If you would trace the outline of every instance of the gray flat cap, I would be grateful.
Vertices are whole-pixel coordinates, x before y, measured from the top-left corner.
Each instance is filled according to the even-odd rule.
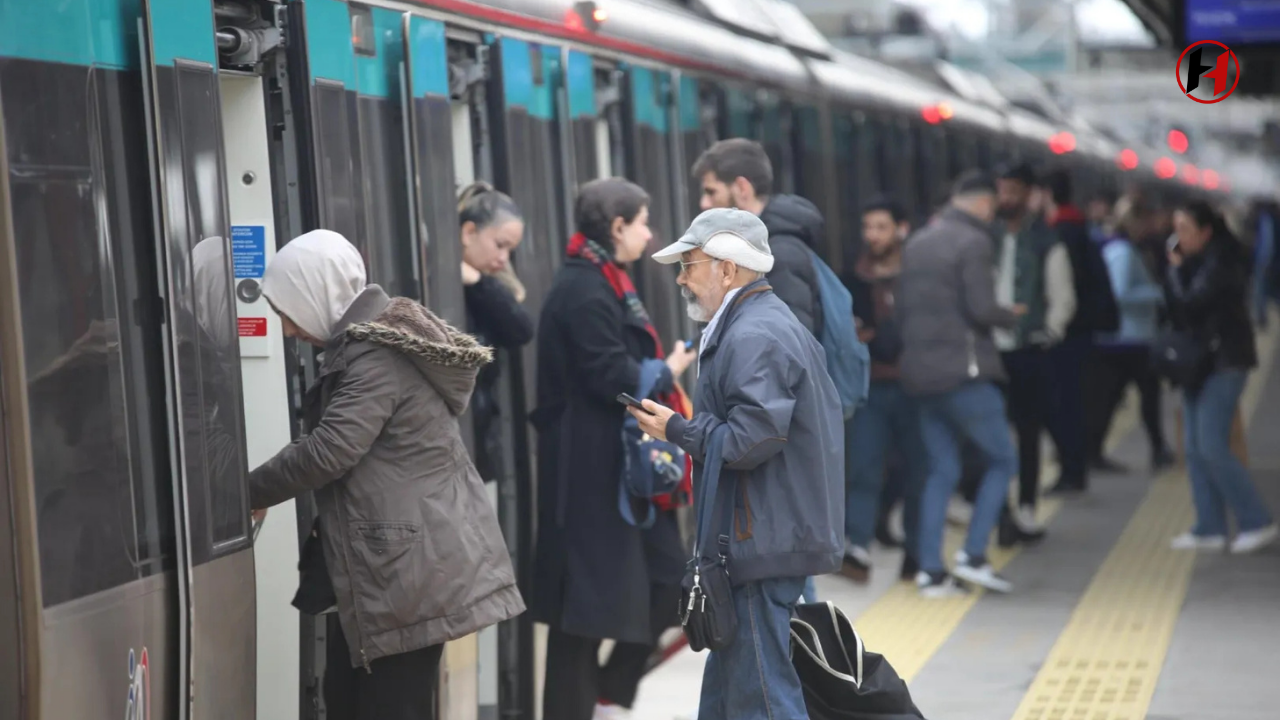
[[[743,268],[764,273],[771,271],[774,261],[768,242],[768,229],[754,213],[734,208],[717,208],[705,211],[695,218],[686,232],[678,241],[655,253],[652,258],[661,264],[673,264],[679,262],[683,253],[699,248],[713,258],[731,261]]]

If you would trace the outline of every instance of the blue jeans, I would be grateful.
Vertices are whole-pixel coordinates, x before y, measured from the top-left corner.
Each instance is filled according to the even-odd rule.
[[[816,585],[814,577],[810,577],[805,580],[803,591],[803,601],[806,603],[814,603],[818,602],[816,594]]]
[[[1246,380],[1247,371],[1232,369],[1213,372],[1199,393],[1193,396],[1184,393],[1184,420],[1186,453],[1196,517],[1193,533],[1200,536],[1224,536],[1228,534],[1227,509],[1231,510],[1240,532],[1260,529],[1271,524],[1272,519],[1247,470],[1231,451],[1230,434],[1234,417]]]
[[[799,679],[789,657],[790,639],[790,620],[793,608],[805,584],[805,578],[785,578],[748,584],[734,589],[734,600],[738,621],[738,636],[727,649],[710,653],[705,666],[697,720],[809,720]]]
[[[1004,400],[1000,392],[991,382],[969,382],[947,393],[921,398],[921,431],[929,459],[930,469],[922,497],[919,540],[919,559],[921,570],[934,573],[946,570],[941,556],[948,503],[961,476],[960,439],[965,436],[984,456],[987,463],[973,507],[973,513],[964,550],[970,557],[985,557],[990,534],[995,527],[1006,502],[1010,480],[1017,470],[1017,457],[1008,428]]]
[[[869,546],[874,535],[880,507],[887,454],[890,448],[896,446],[904,462],[904,525],[907,554],[917,558],[920,496],[928,469],[926,452],[921,435],[919,401],[907,395],[898,382],[873,382],[870,387],[867,404],[857,410],[853,418],[845,424],[846,470],[846,502],[845,533],[850,543],[864,548]]]

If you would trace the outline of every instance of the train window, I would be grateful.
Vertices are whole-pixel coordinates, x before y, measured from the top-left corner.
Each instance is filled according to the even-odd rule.
[[[377,56],[377,39],[370,8],[355,4],[349,4],[349,10],[351,25],[351,33],[354,53],[360,56],[373,57]]]
[[[243,414],[240,390],[238,341],[235,322],[228,237],[225,224],[216,77],[209,68],[177,64],[181,133],[181,160],[188,212],[188,247],[176,247],[183,239],[170,236],[170,263],[184,265],[173,269],[175,286],[184,281],[186,287],[177,287],[171,299],[180,336],[175,351],[181,400],[180,421],[189,499],[193,559],[198,563],[216,556],[215,548],[247,536],[248,509],[243,483],[247,468],[243,445]]]
[[[6,90],[28,98],[24,112],[39,122],[9,124],[13,159],[10,178],[30,416],[32,454],[44,602],[51,606],[127,582],[134,577],[132,558],[136,553],[121,378],[117,320],[108,300],[114,292],[98,226],[86,135],[85,78],[51,77],[25,88],[16,73],[6,73]],[[47,152],[40,134],[46,123],[81,141],[61,152]]]

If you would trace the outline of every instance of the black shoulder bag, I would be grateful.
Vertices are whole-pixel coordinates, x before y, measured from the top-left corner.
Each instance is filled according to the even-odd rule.
[[[732,487],[728,493],[719,493],[719,480],[723,466],[723,444],[729,426],[722,424],[711,434],[702,475],[702,489],[697,502],[697,525],[694,552],[683,579],[680,606],[681,623],[691,649],[698,653],[704,650],[719,651],[731,645],[737,633],[738,624],[728,569],[729,535],[734,504]],[[717,538],[713,557],[708,551],[708,538]],[[714,517],[717,521],[714,528],[710,524]]]

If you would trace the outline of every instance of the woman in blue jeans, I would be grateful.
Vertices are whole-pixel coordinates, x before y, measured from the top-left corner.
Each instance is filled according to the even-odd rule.
[[[1229,546],[1228,509],[1235,518],[1236,533],[1229,545],[1231,553],[1251,553],[1276,541],[1280,532],[1244,465],[1230,450],[1230,430],[1248,373],[1257,363],[1254,334],[1246,300],[1248,269],[1241,244],[1229,233],[1220,215],[1206,203],[1195,200],[1176,211],[1174,218],[1176,241],[1170,248],[1165,286],[1170,316],[1176,330],[1189,334],[1208,349],[1212,358],[1206,378],[1192,386],[1183,388],[1187,459],[1196,514],[1195,526],[1172,541],[1173,549],[1221,550]]]

